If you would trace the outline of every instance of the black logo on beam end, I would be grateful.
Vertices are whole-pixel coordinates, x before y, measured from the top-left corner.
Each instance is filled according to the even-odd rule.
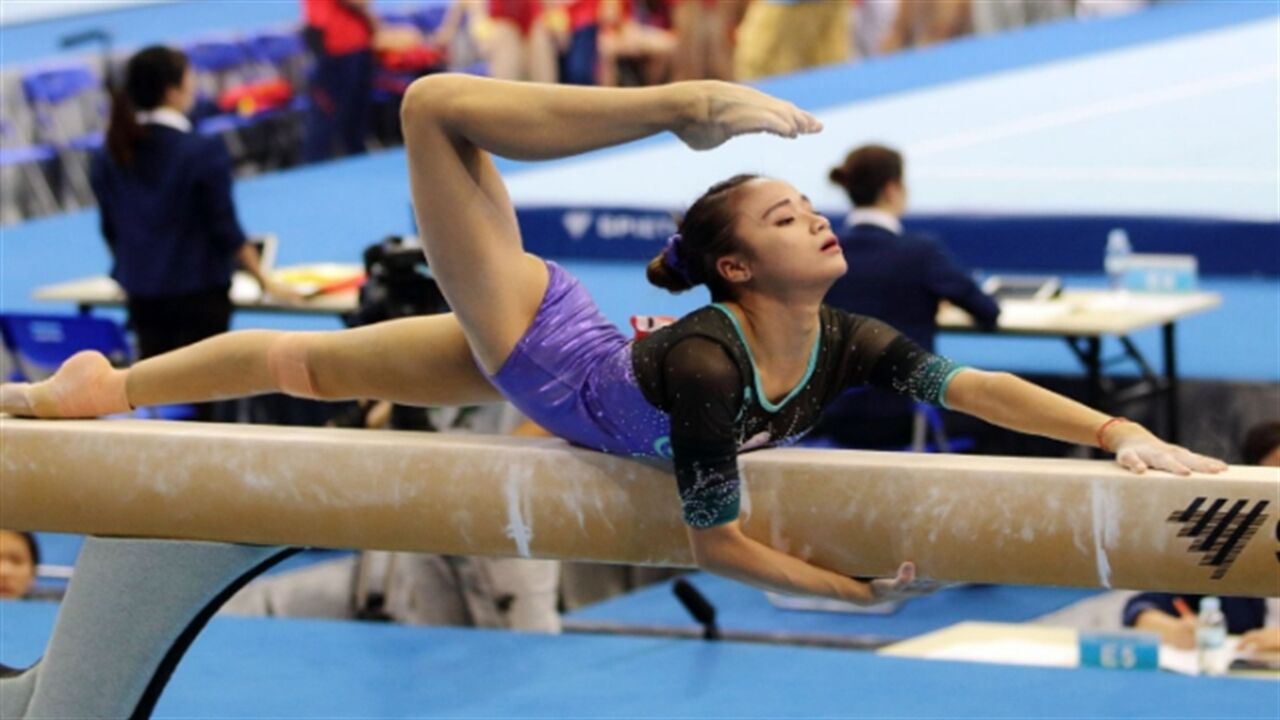
[[[1243,549],[1269,516],[1264,511],[1269,505],[1269,500],[1259,500],[1250,507],[1247,499],[1233,501],[1227,498],[1216,498],[1211,503],[1207,497],[1198,497],[1185,508],[1172,512],[1167,520],[1182,526],[1176,535],[1192,539],[1188,551],[1202,554],[1199,565],[1213,568],[1212,578],[1216,580],[1223,578]]]

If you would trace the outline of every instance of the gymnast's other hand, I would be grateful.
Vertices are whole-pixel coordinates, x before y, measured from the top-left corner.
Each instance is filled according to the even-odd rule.
[[[1280,627],[1268,626],[1247,631],[1242,636],[1238,647],[1241,652],[1250,653],[1271,653],[1280,652]]]
[[[282,305],[293,306],[302,304],[309,298],[291,285],[286,283],[270,280],[262,285],[263,301],[273,300]]]
[[[711,149],[738,135],[754,133],[768,133],[789,138],[820,132],[823,126],[817,118],[788,102],[744,86],[720,81],[700,81],[683,84],[696,95],[695,111],[690,121],[673,131],[687,145],[696,150]]]
[[[1105,439],[1107,446],[1115,452],[1117,463],[1131,471],[1140,474],[1149,469],[1163,470],[1186,477],[1193,472],[1220,473],[1227,469],[1227,464],[1219,459],[1198,454],[1181,447],[1163,441],[1136,423],[1123,423],[1112,430]]]
[[[944,584],[930,580],[917,578],[915,565],[911,562],[905,562],[900,565],[896,577],[892,578],[881,578],[870,581],[871,600],[868,604],[876,604],[897,600],[913,598],[931,594],[942,588]]]
[[[0,411],[14,416],[44,418],[90,418],[131,411],[124,384],[127,371],[113,368],[105,356],[95,351],[83,351],[70,357],[52,377],[37,383],[6,383],[0,386]]]

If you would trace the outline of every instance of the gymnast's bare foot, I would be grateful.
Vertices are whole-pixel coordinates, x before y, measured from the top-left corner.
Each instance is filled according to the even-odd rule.
[[[52,418],[90,418],[130,411],[125,382],[127,372],[113,367],[103,355],[95,351],[84,351],[70,357],[52,377],[38,383],[7,383],[0,386],[0,412],[23,417]]]
[[[820,132],[823,124],[813,116],[791,103],[741,85],[716,81],[703,81],[689,84],[698,94],[698,108],[692,121],[674,132],[687,145],[696,150],[711,149],[738,135],[754,133],[768,133],[789,138]]]

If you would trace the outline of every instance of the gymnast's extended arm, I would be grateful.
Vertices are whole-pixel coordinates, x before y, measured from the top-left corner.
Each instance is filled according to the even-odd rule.
[[[947,407],[1009,429],[1081,445],[1096,447],[1115,453],[1117,462],[1133,472],[1141,473],[1151,468],[1187,476],[1192,472],[1221,472],[1228,466],[1220,460],[1200,455],[1181,447],[1164,442],[1137,423],[1116,419],[1008,373],[983,371],[965,368],[954,377],[946,389],[945,402]]]

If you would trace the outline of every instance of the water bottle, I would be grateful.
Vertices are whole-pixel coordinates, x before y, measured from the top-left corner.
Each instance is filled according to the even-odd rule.
[[[1129,257],[1132,253],[1132,247],[1126,231],[1122,228],[1114,228],[1108,233],[1105,253],[1104,266],[1108,279],[1110,289],[1114,291],[1124,290],[1125,285],[1125,278]]]
[[[1226,670],[1226,644],[1227,630],[1225,617],[1221,610],[1220,598],[1212,596],[1206,596],[1201,600],[1198,614],[1196,632],[1197,657],[1199,670],[1202,675],[1223,675]]]

